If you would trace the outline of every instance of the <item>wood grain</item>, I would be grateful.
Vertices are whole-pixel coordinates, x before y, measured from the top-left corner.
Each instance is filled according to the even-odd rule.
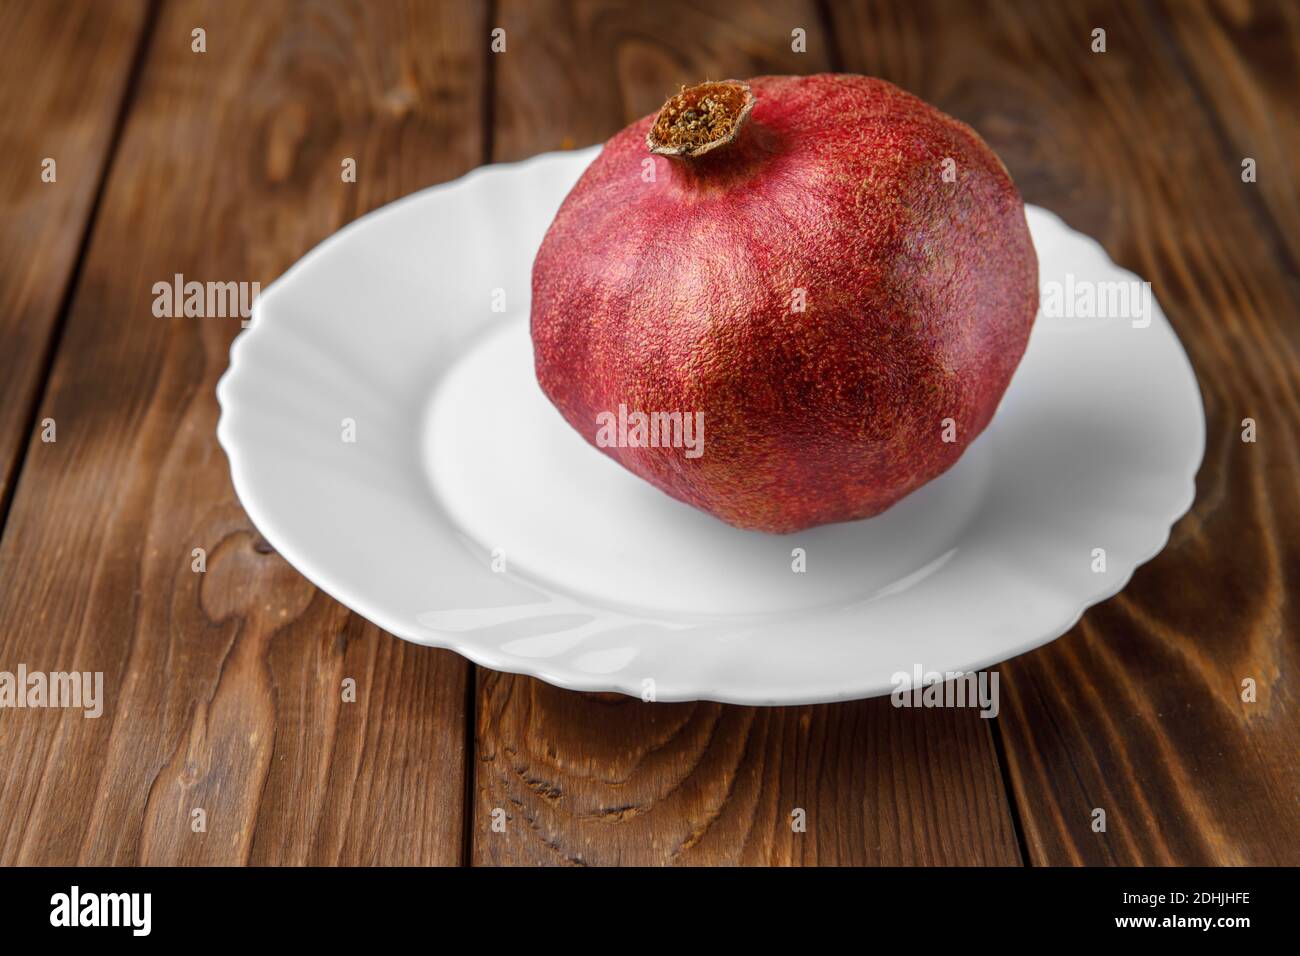
[[[1236,191],[1259,215],[1276,221],[1274,239],[1282,249],[1280,256],[1293,281],[1299,278],[1296,262],[1300,262],[1300,113],[1295,106],[1296,89],[1300,87],[1300,5],[1276,0],[1221,0],[1217,2],[1165,2],[1154,9],[1153,24],[1172,39],[1168,52],[1189,77],[1224,145],[1233,148],[1238,165],[1248,156],[1257,162],[1257,190]]]
[[[5,712],[0,750],[0,863],[458,863],[463,846],[467,664],[454,655],[398,642],[319,593],[262,542],[235,500],[215,437],[215,385],[240,320],[154,317],[152,285],[178,274],[200,281],[270,281],[317,242],[368,209],[480,163],[486,38],[482,9],[462,3],[252,3],[167,3],[153,36],[40,414],[57,420],[56,443],[32,442],[0,547],[0,660],[38,670],[103,671],[107,701],[101,719],[54,709]],[[191,51],[191,30],[205,28],[207,53]],[[193,548],[207,549],[206,573],[191,571]],[[357,182],[342,182],[341,162],[357,159]],[[356,703],[343,702],[343,679],[356,681]],[[196,807],[206,812],[206,831],[192,829]]]
[[[480,670],[472,859],[479,864],[1017,864],[1020,858],[988,726],[975,714],[899,711],[887,699],[824,707],[769,709],[700,704],[648,704],[615,695],[584,695],[556,689],[531,679]],[[495,158],[512,159],[560,146],[602,141],[628,122],[659,107],[666,96],[701,78],[823,71],[833,63],[827,35],[812,4],[759,4],[738,13],[734,4],[647,6],[607,3],[547,4],[503,3],[497,16],[509,36],[508,53],[496,57]],[[808,53],[791,52],[791,30],[805,29]],[[807,832],[794,832],[792,813],[803,810]]]
[[[745,77],[767,73],[813,73],[831,68],[831,42],[815,4],[798,0],[746,5],[731,2],[631,4],[610,0],[579,0],[572,2],[505,0],[497,4],[494,23],[507,31],[508,51],[493,58],[495,73],[493,160],[511,161],[542,152],[603,142],[621,127],[659,108],[667,97],[703,78]],[[791,51],[791,32],[797,28],[806,31],[806,53]]]
[[[61,309],[108,159],[111,140],[145,23],[145,0],[106,4],[83,0],[60,4],[27,3],[9,0],[0,4],[0,118],[0,207],[5,212],[0,222],[0,347],[0,521],[9,500],[19,458],[30,437],[33,405],[44,382]],[[43,180],[46,159],[53,160],[52,181]]]
[[[894,708],[887,698],[837,705],[796,708],[748,708],[705,703],[681,704],[646,703],[619,695],[577,694],[538,681],[479,669],[478,755],[473,856],[475,864],[608,865],[1015,865],[1020,858],[986,723],[972,711],[905,711]]]
[[[1300,861],[1300,771],[1294,743],[1300,722],[1292,676],[1299,665],[1295,595],[1300,567],[1300,504],[1296,492],[1300,380],[1295,276],[1279,233],[1295,221],[1294,199],[1277,183],[1265,200],[1240,178],[1241,138],[1261,124],[1243,117],[1226,118],[1235,97],[1197,85],[1213,72],[1226,74],[1257,115],[1282,106],[1285,68],[1256,83],[1235,40],[1202,40],[1188,56],[1179,56],[1168,37],[1187,43],[1215,26],[1205,6],[1170,3],[1164,13],[1140,5],[1004,3],[962,5],[933,2],[889,7],[863,3],[834,9],[848,67],[890,78],[974,125],[1002,155],[1029,201],[1044,205],[1102,241],[1115,260],[1148,280],[1192,358],[1206,404],[1208,445],[1192,512],[1176,526],[1167,549],[1137,573],[1121,595],[1087,613],[1078,628],[1048,647],[1004,665],[1002,735],[1032,863],[1295,863]],[[1295,43],[1293,31],[1251,31],[1251,62],[1282,64]],[[1274,179],[1284,179],[1290,133],[1264,124],[1261,143]],[[1093,28],[1107,29],[1108,50],[1094,55],[1088,46]],[[1245,417],[1258,421],[1258,443],[1241,442]],[[1241,681],[1258,682],[1258,703],[1241,702]],[[1090,828],[1096,807],[1108,814],[1105,834]],[[1266,4],[1232,4],[1225,11],[1270,9]]]

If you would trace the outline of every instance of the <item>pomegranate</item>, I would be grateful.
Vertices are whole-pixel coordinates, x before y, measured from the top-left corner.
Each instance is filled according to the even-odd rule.
[[[972,129],[885,81],[852,74],[704,82],[670,98],[657,115],[644,118],[612,137],[564,201],[540,248],[533,269],[531,326],[538,382],[565,419],[593,445],[664,492],[740,528],[779,533],[875,515],[951,467],[990,420],[1025,349],[1037,306],[1037,263],[1018,190],[998,158]]]

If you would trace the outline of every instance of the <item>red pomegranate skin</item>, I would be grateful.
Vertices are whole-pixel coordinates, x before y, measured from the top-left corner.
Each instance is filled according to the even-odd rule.
[[[645,139],[655,117],[645,117],[611,138],[563,203],[534,261],[531,326],[538,384],[568,422],[598,449],[668,494],[739,528],[778,533],[873,516],[950,468],[989,422],[1024,351],[1038,305],[1037,263],[1020,196],[1002,162],[972,129],[885,81],[856,75],[826,74],[803,77],[771,76],[749,80],[756,103],[734,142],[696,158],[650,154]],[[674,447],[598,447],[598,415],[620,407],[647,412],[704,412],[703,454],[693,459]],[[804,312],[793,308],[796,289],[806,290]]]

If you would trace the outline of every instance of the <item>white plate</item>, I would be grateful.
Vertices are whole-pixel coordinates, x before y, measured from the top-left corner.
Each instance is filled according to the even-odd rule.
[[[313,250],[263,294],[217,391],[223,412],[218,430],[242,504],[267,540],[314,584],[393,634],[415,642],[451,648],[480,664],[583,690],[609,690],[666,700],[708,699],[751,704],[793,704],[888,694],[899,671],[975,671],[1038,646],[1069,630],[1085,608],[1120,591],[1137,565],[1159,553],[1173,523],[1190,506],[1204,446],[1204,413],[1191,365],[1158,306],[1146,328],[1127,319],[1039,318],[1021,366],[992,424],[952,470],[874,519],[779,537],[739,531],[665,496],[588,446],[547,402],[535,382],[528,329],[530,270],[535,251],[562,199],[597,151],[592,149],[484,168],[454,183],[426,190],[367,215]],[[1110,261],[1100,246],[1040,208],[1027,208],[1043,282],[1136,281]],[[806,552],[806,573],[792,571],[794,548]],[[344,441],[345,418],[355,422],[355,442]],[[1105,571],[1098,573],[1095,549],[1105,549]]]

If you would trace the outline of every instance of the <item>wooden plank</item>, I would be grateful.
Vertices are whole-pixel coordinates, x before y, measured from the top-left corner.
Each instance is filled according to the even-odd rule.
[[[495,24],[506,30],[507,52],[496,57],[493,159],[508,162],[542,152],[603,142],[621,127],[659,108],[679,87],[706,79],[739,78],[770,73],[814,73],[829,69],[834,57],[816,5],[810,0],[785,0],[742,7],[730,2],[626,4],[611,0],[545,0],[506,0],[498,5]],[[791,34],[796,28],[806,31],[806,53],[791,50]]]
[[[887,77],[969,122],[1000,152],[1028,200],[1049,207],[1103,242],[1115,261],[1148,279],[1190,355],[1206,402],[1208,439],[1195,505],[1158,558],[1140,569],[1120,596],[1089,612],[1072,632],[1046,648],[1004,665],[1002,736],[1032,863],[1218,864],[1300,862],[1300,767],[1294,757],[1300,710],[1289,675],[1300,666],[1294,596],[1300,564],[1300,501],[1296,494],[1300,381],[1296,293],[1284,246],[1258,214],[1259,195],[1240,179],[1241,144],[1224,140],[1221,129],[1244,138],[1256,122],[1211,115],[1205,108],[1232,109],[1230,95],[1200,95],[1148,6],[1093,3],[1045,4],[1032,1],[975,5],[929,2],[886,7],[865,3],[833,7],[849,68]],[[1253,31],[1248,55],[1235,36],[1202,37],[1196,75],[1223,69],[1237,78],[1238,59],[1293,66],[1292,33]],[[1169,5],[1181,19],[1172,32],[1180,38],[1223,27],[1191,6]],[[1275,71],[1261,67],[1269,76],[1256,113],[1288,109]],[[1283,185],[1269,195],[1283,229],[1295,219]],[[1282,179],[1287,158],[1264,146],[1270,177]],[[1258,421],[1259,441],[1243,444],[1241,422],[1248,416]],[[1258,684],[1258,703],[1242,703],[1241,684],[1248,677]],[[1107,52],[1089,51],[1094,28],[1107,30]],[[1106,811],[1107,832],[1092,832],[1093,810]]]
[[[0,336],[0,355],[0,523],[9,500],[20,454],[29,440],[33,406],[48,370],[47,356],[98,189],[106,167],[118,112],[145,25],[145,0],[111,4],[78,0],[61,4],[8,2],[0,5],[0,123],[4,161],[0,166]]]
[[[370,626],[316,591],[261,541],[235,499],[214,434],[218,410],[213,392],[239,319],[154,318],[152,284],[179,274],[200,281],[270,281],[306,251],[359,213],[430,183],[456,176],[481,161],[486,32],[482,8],[462,3],[306,4],[252,0],[241,2],[167,4],[155,31],[41,413],[57,420],[57,443],[31,445],[0,550],[0,659],[32,670],[103,671],[106,703],[99,720],[61,709],[6,711],[0,745],[0,863],[458,863],[463,847],[467,664],[454,654],[404,644]],[[341,685],[348,676],[357,681],[356,703],[342,702]],[[207,549],[207,573],[190,570],[195,547]],[[206,54],[191,51],[191,30],[206,30]],[[357,182],[342,182],[341,162],[357,159]],[[194,809],[206,811],[206,831],[194,832]]]
[[[896,710],[887,698],[847,704],[794,708],[751,708],[711,704],[650,704],[617,695],[576,694],[530,679],[480,670],[473,858],[476,864],[639,865],[897,865],[1015,864],[1018,860],[1016,842],[986,723],[970,710]],[[807,832],[795,833],[791,824],[802,809]],[[493,818],[506,821],[503,830],[492,828]]]
[[[480,671],[472,859],[479,864],[744,864],[1017,863],[1018,850],[987,724],[972,713],[899,711],[885,699],[837,706],[769,709],[700,704],[648,704],[619,696],[574,694],[525,678]],[[762,4],[737,12],[733,4],[683,5],[572,4],[504,3],[495,19],[507,30],[508,51],[496,60],[495,158],[514,159],[561,146],[602,141],[626,123],[655,109],[681,85],[707,78],[826,70],[832,62],[824,30],[811,3]],[[791,52],[791,30],[802,27],[807,33],[807,54]],[[807,831],[794,833],[791,813],[805,810]]]
[[[1237,191],[1259,216],[1276,220],[1272,230],[1278,244],[1284,246],[1293,276],[1300,261],[1300,112],[1295,107],[1295,92],[1300,86],[1300,5],[1282,0],[1246,3],[1172,2],[1162,0],[1153,22],[1173,40],[1172,55],[1188,74],[1227,145],[1233,148],[1238,167],[1245,158],[1255,159],[1258,195]]]

